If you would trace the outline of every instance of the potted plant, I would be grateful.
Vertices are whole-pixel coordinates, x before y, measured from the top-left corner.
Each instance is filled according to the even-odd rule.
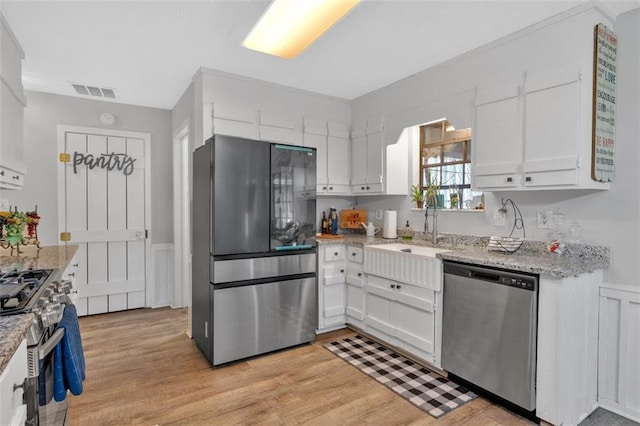
[[[435,178],[432,178],[429,174],[429,180],[426,189],[426,198],[429,208],[437,208],[438,206],[443,207],[443,197],[440,193],[440,186]]]
[[[425,198],[424,193],[421,187],[416,185],[412,185],[411,190],[411,197],[412,201],[416,202],[417,207],[418,209],[422,209],[424,204]]]

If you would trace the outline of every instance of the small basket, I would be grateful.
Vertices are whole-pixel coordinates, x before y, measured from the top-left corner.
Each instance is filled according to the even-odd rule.
[[[524,241],[523,238],[491,236],[488,245],[488,251],[494,251],[512,253],[516,252],[522,245]]]

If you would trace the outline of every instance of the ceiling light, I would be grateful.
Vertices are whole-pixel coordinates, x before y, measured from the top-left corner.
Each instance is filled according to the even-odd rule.
[[[274,0],[256,24],[243,43],[244,46],[250,49],[289,59],[294,58],[311,44],[353,8],[357,5],[360,0]]]

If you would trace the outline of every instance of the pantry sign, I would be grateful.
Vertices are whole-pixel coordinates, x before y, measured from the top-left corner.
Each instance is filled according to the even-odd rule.
[[[615,123],[616,97],[616,76],[617,36],[603,24],[597,24],[594,33],[594,68],[593,91],[592,150],[592,161],[591,176],[593,180],[601,182],[612,182],[614,173]]]
[[[134,170],[134,166],[136,159],[124,153],[118,153],[114,152],[95,155],[87,153],[75,152],[73,153],[73,157],[67,153],[60,153],[60,162],[72,162],[74,174],[78,174],[78,166],[85,166],[91,170],[97,168],[109,171],[117,170],[121,172],[126,176],[131,175]]]

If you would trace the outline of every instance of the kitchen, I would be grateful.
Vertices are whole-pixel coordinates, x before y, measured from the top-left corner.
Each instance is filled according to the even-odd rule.
[[[384,147],[392,147],[405,127],[446,117],[458,128],[472,127],[473,87],[493,87],[502,82],[518,85],[524,70],[533,73],[579,63],[575,48],[582,52],[592,50],[592,39],[583,32],[592,33],[594,21],[609,21],[596,10],[584,5],[580,10],[560,16],[530,31],[479,49],[461,58],[426,70],[348,102],[291,90],[207,68],[197,72],[191,85],[172,109],[153,109],[117,103],[101,103],[36,91],[28,91],[25,112],[25,155],[29,158],[27,180],[20,191],[3,191],[0,197],[28,210],[36,204],[43,219],[39,230],[41,241],[48,245],[58,244],[58,203],[56,177],[58,168],[56,143],[56,125],[63,124],[105,128],[98,118],[105,110],[116,116],[116,129],[150,132],[154,148],[151,152],[151,240],[153,244],[155,287],[147,306],[171,305],[177,307],[187,305],[183,287],[175,288],[166,277],[173,273],[167,266],[172,258],[171,250],[179,254],[179,239],[173,239],[174,202],[170,189],[174,184],[172,170],[173,137],[187,124],[190,130],[189,141],[192,149],[207,138],[204,130],[228,124],[230,115],[236,128],[253,131],[286,129],[281,115],[305,116],[307,128],[313,128],[314,120],[324,121],[324,130],[337,136],[331,140],[337,144],[343,131],[339,124],[368,129],[370,135],[384,126]],[[615,179],[608,190],[507,191],[507,195],[519,205],[526,223],[527,239],[544,242],[548,230],[537,226],[537,212],[558,209],[569,216],[577,214],[584,229],[584,242],[611,247],[611,265],[607,268],[599,297],[605,297],[607,310],[628,303],[624,310],[637,306],[637,274],[638,244],[628,234],[638,234],[637,150],[632,142],[638,139],[637,70],[638,9],[619,16],[611,25],[619,39],[617,135]],[[631,339],[623,343],[601,342],[599,403],[637,420],[639,390],[631,386],[624,395],[617,392],[626,377],[635,373],[634,364],[625,361],[632,358],[638,341],[636,324],[631,310],[623,328]],[[417,230],[423,229],[424,213],[413,209],[406,195],[379,194],[353,197],[347,190],[341,196],[326,194],[318,197],[317,215],[333,206],[340,210],[354,206],[367,211],[373,219],[377,210],[397,209],[399,228],[407,221]],[[504,235],[508,229],[493,226],[493,215],[505,193],[486,191],[484,212],[443,211],[438,214],[438,230],[443,233],[478,235]],[[351,167],[349,155],[330,155],[331,165],[343,170]],[[257,129],[256,110],[272,114],[270,124]],[[1,5],[10,25],[12,3]],[[603,335],[617,333],[614,323],[600,323],[614,327]],[[616,293],[618,299],[603,295]],[[329,179],[337,174],[327,172]],[[393,173],[385,172],[389,179]]]

